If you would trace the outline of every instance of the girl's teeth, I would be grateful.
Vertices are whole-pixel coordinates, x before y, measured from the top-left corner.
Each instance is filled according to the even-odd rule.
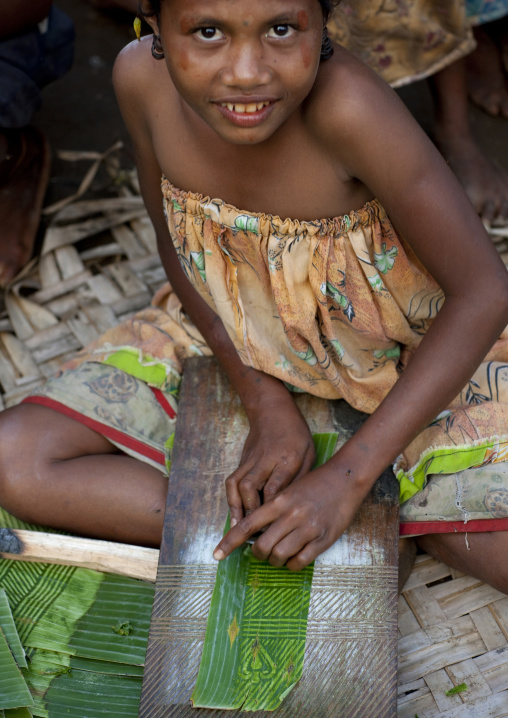
[[[270,103],[261,103],[241,104],[225,103],[221,103],[227,107],[229,111],[233,112],[233,111],[239,114],[252,113],[259,111]]]

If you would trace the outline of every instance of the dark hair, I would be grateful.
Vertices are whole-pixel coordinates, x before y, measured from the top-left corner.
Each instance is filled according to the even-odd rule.
[[[142,17],[148,17],[155,16],[159,21],[160,17],[160,10],[161,0],[149,0],[152,10],[148,12],[143,12],[141,6],[141,1],[139,4],[138,14]],[[328,20],[335,6],[339,4],[341,0],[318,0],[321,6],[325,22]]]

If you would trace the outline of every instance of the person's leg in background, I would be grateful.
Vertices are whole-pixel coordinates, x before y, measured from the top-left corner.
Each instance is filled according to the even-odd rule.
[[[0,6],[0,276],[0,286],[5,286],[31,257],[38,230],[42,205],[49,176],[50,155],[46,137],[30,125],[34,113],[42,105],[41,88],[67,72],[73,62],[74,30],[71,19],[52,5],[52,0],[10,0]]]

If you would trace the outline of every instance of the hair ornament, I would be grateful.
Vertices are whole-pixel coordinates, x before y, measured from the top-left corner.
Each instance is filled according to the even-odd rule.
[[[141,29],[142,25],[141,20],[137,15],[133,22],[133,26],[138,42],[141,40]]]

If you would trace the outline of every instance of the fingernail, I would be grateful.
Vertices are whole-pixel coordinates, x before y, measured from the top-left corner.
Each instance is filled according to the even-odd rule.
[[[230,523],[231,528],[233,528],[238,522],[238,520],[234,518],[231,518]]]
[[[213,558],[218,561],[224,559],[225,555],[224,551],[223,551],[220,549],[216,549],[213,554]]]

